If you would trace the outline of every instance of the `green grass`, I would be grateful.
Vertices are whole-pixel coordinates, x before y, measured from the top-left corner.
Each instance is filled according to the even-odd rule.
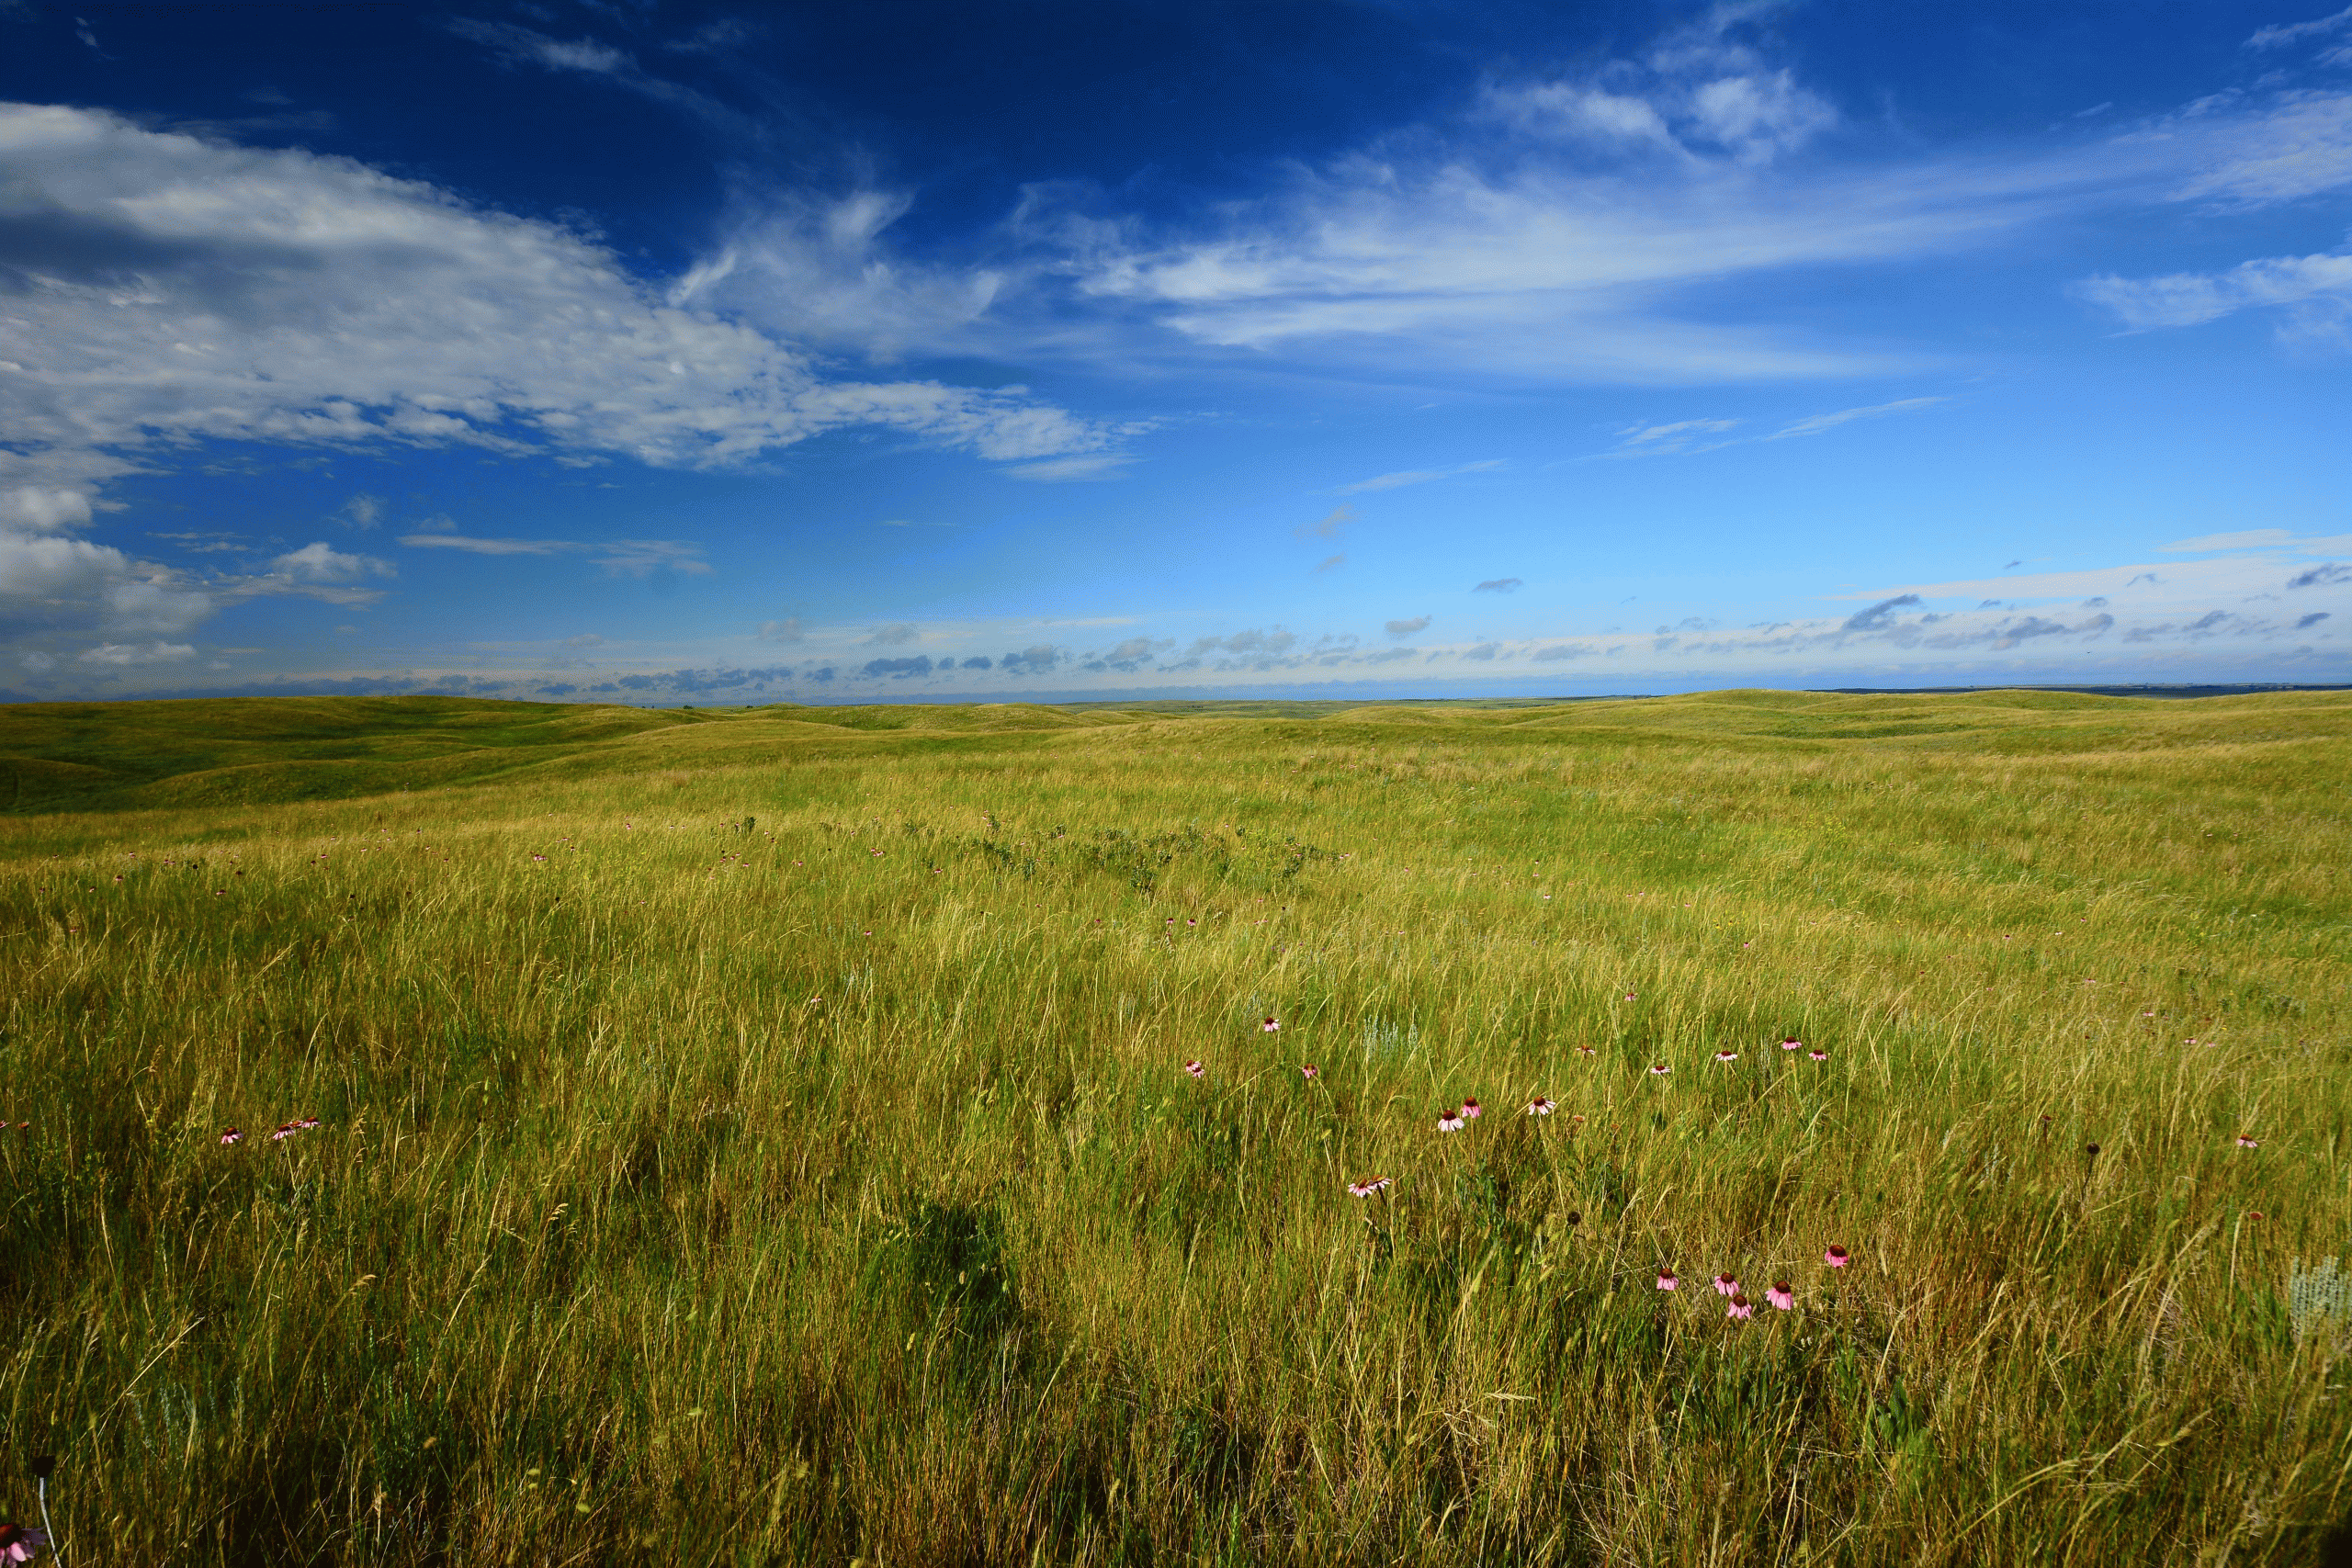
[[[417,698],[0,708],[16,810],[0,818],[0,1112],[7,1238],[0,1517],[31,1512],[24,1455],[58,1455],[50,1504],[72,1562],[205,1563],[2305,1563],[2352,1503],[2351,1330],[2294,1280],[2352,1248],[2346,979],[2352,945],[2352,694],[2162,701],[2020,693],[1899,698],[1743,692],[1631,702],[1337,709],[758,708],[662,713]],[[1731,1323],[1709,1277],[1742,1280],[1756,1317]],[[1487,1114],[1449,1137],[1434,1118],[1470,1095]]]

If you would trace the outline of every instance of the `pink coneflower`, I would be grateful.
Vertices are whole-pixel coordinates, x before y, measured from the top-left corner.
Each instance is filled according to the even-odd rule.
[[[1461,1107],[1460,1114],[1465,1121],[1478,1119],[1483,1113],[1483,1109],[1476,1099],[1465,1099]]]
[[[1713,1059],[1720,1063],[1728,1063],[1736,1059],[1738,1055],[1736,1051],[1725,1049],[1720,1049],[1713,1054]]]
[[[1728,1320],[1746,1320],[1753,1316],[1753,1305],[1743,1294],[1734,1293],[1729,1296],[1726,1315]]]
[[[28,1562],[40,1551],[49,1546],[49,1538],[43,1530],[34,1527],[8,1523],[0,1525],[0,1562]]]
[[[306,1130],[314,1129],[322,1125],[321,1120],[315,1116],[298,1119],[291,1124],[300,1129]]]
[[[1807,1055],[1810,1059],[1816,1062],[1825,1061],[1828,1059],[1830,1054],[1827,1050],[1816,1048],[1808,1051]]]
[[[1670,1072],[1670,1068],[1668,1065],[1660,1063],[1652,1065],[1648,1070],[1652,1076],[1664,1076]]]
[[[1740,1290],[1739,1280],[1725,1271],[1714,1277],[1712,1282],[1713,1287],[1718,1293],[1729,1297],[1736,1295]]]
[[[1363,1199],[1382,1191],[1391,1186],[1393,1179],[1385,1175],[1349,1184],[1348,1190],[1351,1196]]]
[[[1848,1249],[1842,1246],[1833,1245],[1825,1249],[1824,1259],[1828,1267],[1840,1269],[1846,1267],[1850,1259]]]
[[[1792,1035],[1783,1038],[1780,1043],[1781,1048],[1785,1051],[1794,1051],[1803,1048],[1804,1043],[1798,1038]]]
[[[1456,1133],[1464,1129],[1467,1124],[1466,1118],[1457,1111],[1451,1111],[1442,1113],[1437,1122],[1437,1128],[1442,1133]]]
[[[1319,1066],[1315,1063],[1303,1064],[1300,1069],[1304,1079],[1310,1081],[1319,1078]]]
[[[1679,1279],[1673,1270],[1669,1268],[1661,1267],[1657,1273],[1656,1284],[1657,1289],[1662,1292],[1675,1292],[1679,1287]]]
[[[1196,919],[1189,919],[1185,921],[1188,927],[1196,927],[1198,922]]]
[[[233,1125],[223,1130],[219,1139],[222,1145],[232,1145],[243,1141],[244,1135],[241,1130]]]
[[[1624,994],[1623,999],[1630,1002],[1636,999],[1636,992],[1630,991]]]
[[[1545,1097],[1538,1096],[1526,1106],[1526,1113],[1539,1117],[1551,1115],[1556,1108],[1555,1103]]]
[[[1580,1045],[1575,1048],[1577,1055],[1586,1057],[1592,1057],[1596,1053],[1595,1048],[1589,1045]]]
[[[1205,1072],[1204,1066],[1200,1061],[1188,1059],[1183,1065],[1183,1071],[1195,1079],[1204,1078]]]
[[[2242,1132],[2236,1135],[2235,1142],[2238,1147],[2250,1149],[2259,1147],[2259,1141],[2249,1134]]]
[[[282,1141],[291,1136],[300,1130],[292,1122],[279,1125],[271,1134],[271,1141]]]
[[[1777,1310],[1787,1311],[1792,1309],[1794,1299],[1793,1292],[1788,1281],[1776,1281],[1767,1290],[1766,1298],[1770,1305]]]
[[[1261,1032],[1280,1032],[1281,1026],[1276,1017],[1269,1015],[1261,1022]]]

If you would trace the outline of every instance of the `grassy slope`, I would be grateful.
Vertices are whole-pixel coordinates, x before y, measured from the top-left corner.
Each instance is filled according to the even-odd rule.
[[[2328,693],[2168,703],[2019,693],[1939,699],[1724,693],[1637,703],[1237,715],[899,708],[662,713],[412,699],[5,709],[0,749],[58,810],[0,821],[1,1109],[33,1125],[0,1142],[14,1255],[0,1294],[20,1332],[0,1391],[12,1443],[55,1448],[72,1544],[103,1561],[568,1560],[991,1562],[2295,1562],[2352,1499],[2339,1338],[2295,1332],[2283,1305],[2291,1261],[2345,1250],[2352,699]],[[1799,1308],[1730,1325],[1705,1277],[1794,1284]],[[1454,1139],[1430,1118],[1468,1093],[1492,1112]],[[327,1125],[273,1146],[264,1129],[306,1109]],[[1369,1206],[1340,1189],[1377,1171],[1398,1184]],[[1825,1064],[1770,1047],[1790,1029],[1832,1053]],[[1542,1124],[1509,1112],[1538,1090],[1563,1105]]]

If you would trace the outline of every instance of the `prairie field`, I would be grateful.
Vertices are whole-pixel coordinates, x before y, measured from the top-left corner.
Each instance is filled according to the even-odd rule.
[[[243,1564],[2305,1564],[2352,1507],[2352,692],[2165,701],[2019,692],[1892,697],[1732,692],[1577,704],[619,709],[411,698],[56,705],[0,709],[11,811],[0,817],[0,1187],[6,1211],[0,1518],[37,1518],[29,1456],[56,1456],[46,1500],[67,1562]]]

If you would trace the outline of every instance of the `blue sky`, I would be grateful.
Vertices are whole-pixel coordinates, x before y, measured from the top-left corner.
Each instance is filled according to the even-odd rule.
[[[183,693],[440,691],[669,704],[1243,694],[1571,694],[1733,686],[2346,680],[2352,561],[2352,15],[2277,4],[1552,6],[1339,3],[695,7],[616,0],[427,6],[0,4],[0,694],[30,700]]]

